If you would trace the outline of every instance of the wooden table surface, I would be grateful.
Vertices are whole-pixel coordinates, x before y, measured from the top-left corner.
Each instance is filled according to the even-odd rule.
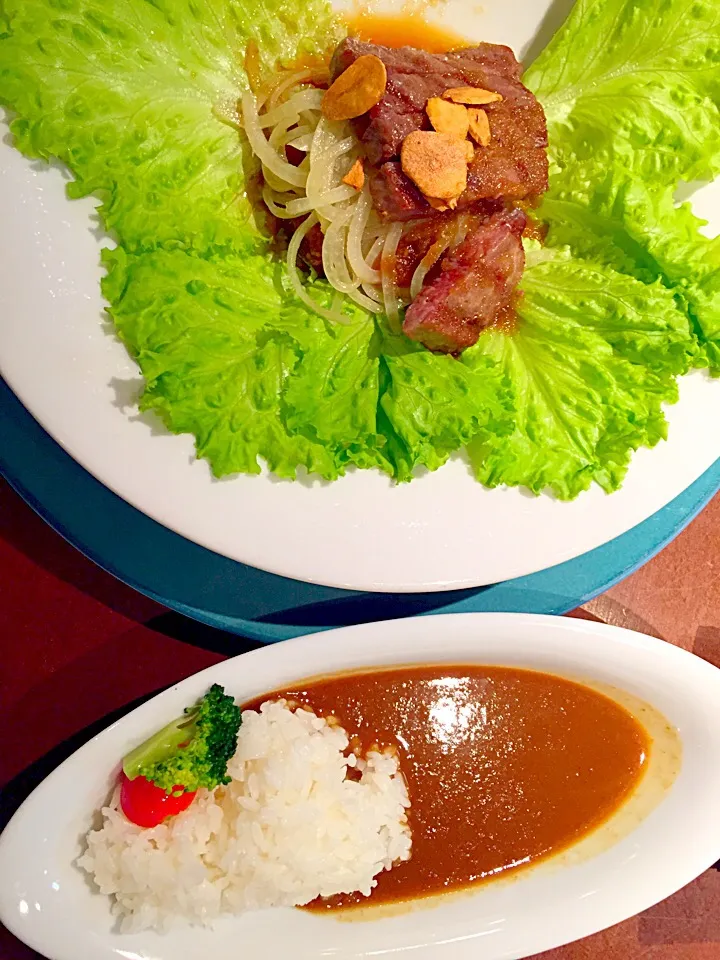
[[[0,758],[0,828],[31,788],[88,736],[88,729],[102,729],[110,715],[133,701],[255,644],[202,627],[168,611],[114,580],[64,542],[0,480],[0,634],[3,646],[0,664],[0,729],[5,730]],[[720,496],[664,551],[631,577],[572,614],[632,628],[681,646],[720,666]],[[594,937],[543,955],[551,960],[720,960],[720,872],[713,869],[673,897],[637,917]],[[38,956],[0,927],[0,960],[26,960]]]

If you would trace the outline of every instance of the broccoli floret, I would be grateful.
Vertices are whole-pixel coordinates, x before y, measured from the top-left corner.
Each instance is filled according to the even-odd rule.
[[[169,724],[126,756],[123,761],[123,769],[129,780],[141,775],[169,793],[181,786],[187,791],[194,791],[201,787],[213,789],[220,784],[227,784],[231,779],[227,774],[227,764],[237,748],[237,736],[241,721],[241,711],[232,698],[225,694],[222,686],[216,684],[193,706],[186,709],[183,716]]]

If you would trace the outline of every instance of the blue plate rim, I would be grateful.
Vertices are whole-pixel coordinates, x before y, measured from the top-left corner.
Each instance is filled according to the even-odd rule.
[[[658,552],[691,522],[720,488],[720,459],[666,507],[614,540],[583,555],[537,573],[480,588],[428,594],[378,594],[343,590],[286,579],[242,564],[201,547],[157,523],[110,491],[67,454],[27,411],[5,382],[0,380],[0,472],[31,508],[68,542],[108,573],[164,606],[213,627],[269,643],[354,622],[435,613],[489,611],[562,614],[589,601],[637,569]],[[157,551],[158,565],[138,574],[138,551]],[[202,602],[187,602],[186,595],[204,584],[213,587]],[[162,569],[167,569],[171,579],[163,583]],[[322,614],[310,623],[314,610]],[[102,536],[107,527],[114,535]]]

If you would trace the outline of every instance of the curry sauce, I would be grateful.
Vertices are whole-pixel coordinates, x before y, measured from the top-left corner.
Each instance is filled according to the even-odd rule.
[[[638,784],[647,763],[650,746],[649,734],[627,710],[599,691],[563,678],[530,670],[493,666],[433,666],[421,665],[321,678],[277,694],[326,716],[337,716],[358,752],[376,745],[398,749],[411,800],[412,859],[380,875],[370,900],[358,894],[317,901],[308,909],[323,910],[360,904],[397,902],[455,890],[526,867],[570,846],[612,815]],[[247,707],[257,708],[267,694]]]

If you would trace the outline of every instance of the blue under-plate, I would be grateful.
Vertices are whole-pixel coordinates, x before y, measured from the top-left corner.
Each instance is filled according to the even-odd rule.
[[[430,613],[504,611],[561,614],[594,597],[644,563],[676,535],[720,488],[720,459],[689,488],[658,513],[611,542],[577,558],[535,574],[481,588],[426,594],[383,594],[346,591],[285,579],[227,559],[175,534],[123,501],[84,470],[43,430],[0,379],[0,471],[27,502],[62,536],[111,574],[168,607],[210,625],[267,643],[346,624]]]

